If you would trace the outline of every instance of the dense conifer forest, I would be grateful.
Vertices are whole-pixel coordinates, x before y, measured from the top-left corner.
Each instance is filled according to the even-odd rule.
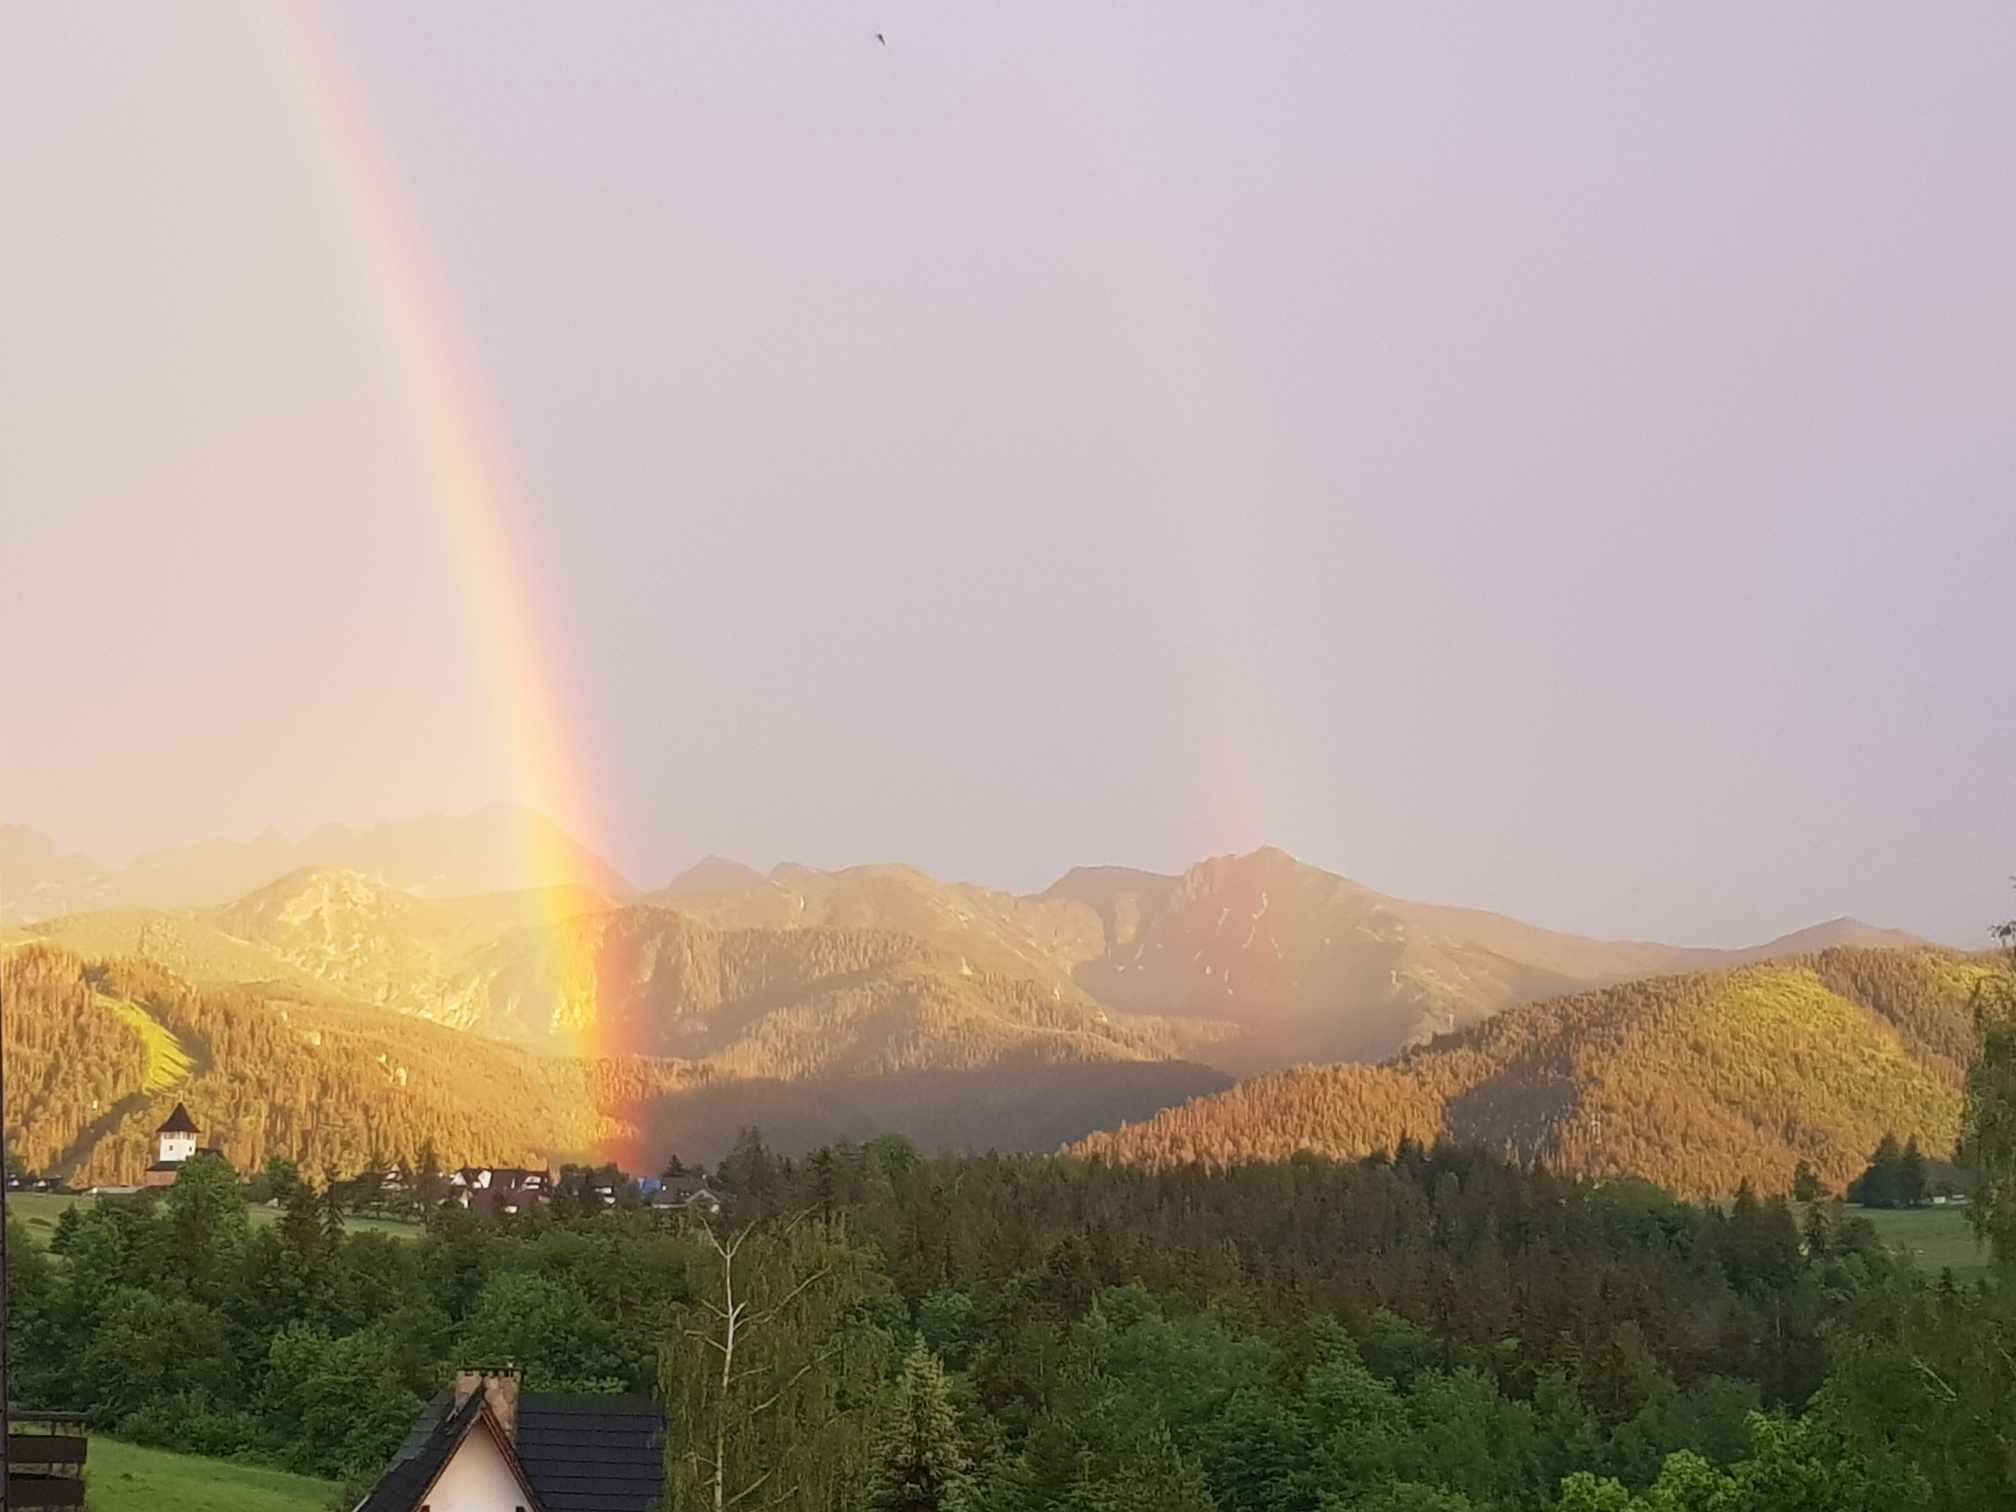
[[[1742,1194],[1728,1209],[1682,1204],[1640,1184],[1593,1188],[1473,1152],[1406,1145],[1389,1157],[1152,1172],[1043,1157],[928,1158],[897,1137],[786,1160],[749,1133],[715,1174],[731,1205],[719,1231],[626,1204],[594,1211],[571,1203],[501,1221],[443,1207],[414,1240],[346,1230],[343,1209],[310,1183],[290,1188],[277,1223],[250,1226],[241,1186],[223,1164],[200,1159],[164,1197],[78,1205],[43,1254],[17,1228],[8,1319],[20,1403],[87,1408],[98,1426],[151,1442],[367,1481],[454,1364],[510,1356],[539,1389],[658,1389],[669,1405],[674,1451],[732,1407],[702,1389],[719,1364],[705,1344],[734,1233],[737,1295],[775,1298],[748,1356],[754,1393],[781,1372],[796,1384],[776,1408],[746,1420],[749,1452],[788,1469],[792,1508],[918,1505],[1034,1512],[1040,1508],[1516,1509],[1665,1507],[1980,1508],[2016,1493],[2007,1450],[2016,1328],[2006,1288],[1967,1289],[1912,1271],[1845,1210],[1818,1205],[1802,1230],[1785,1201]],[[1774,1485],[1790,1477],[1813,1489],[1808,1500],[1680,1500],[1674,1487]],[[674,1484],[699,1495],[749,1457],[675,1465]],[[953,1499],[887,1500],[920,1476]]]

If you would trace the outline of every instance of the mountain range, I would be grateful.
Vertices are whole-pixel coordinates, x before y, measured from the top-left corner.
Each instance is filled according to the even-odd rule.
[[[517,885],[526,814],[494,809],[459,818],[158,853],[117,872],[93,870],[26,830],[0,831],[0,865],[10,897],[87,897],[96,904],[0,930],[0,945],[74,963],[145,963],[199,1001],[277,1003],[295,1017],[334,1014],[388,1066],[415,1034],[449,1033],[476,1057],[530,1053],[541,1077],[600,1090],[592,1113],[504,1126],[553,1150],[674,1138],[702,1158],[753,1119],[823,1137],[896,1128],[951,1145],[1047,1148],[1227,1088],[1232,1080],[1314,1062],[1375,1062],[1480,1025],[1514,1007],[1679,972],[1714,972],[1852,946],[1918,949],[1912,938],[1843,919],[1741,951],[1585,939],[1474,910],[1396,900],[1271,848],[1207,860],[1176,876],[1111,866],[1076,868],[1034,896],[944,882],[906,865],[760,870],[712,856],[657,890],[641,893],[578,843],[552,832],[542,840],[573,855],[584,885],[538,891]],[[73,1136],[62,1152],[79,1169],[123,1168],[138,1147],[127,1129],[96,1155]],[[264,1073],[221,1065],[199,1034],[185,1058],[222,1084]],[[254,865],[306,859],[244,889],[218,892]],[[494,1088],[516,1075],[492,1068],[467,1079]],[[160,1016],[128,1000],[129,1024]],[[452,1080],[454,1059],[420,1059]],[[1351,1139],[1324,1135],[1303,1142],[1345,1148]]]
[[[330,832],[343,847],[384,840],[379,875],[333,865],[301,868],[225,902],[196,907],[124,906],[66,914],[23,929],[93,958],[131,956],[152,960],[199,982],[287,982],[551,1052],[612,1045],[641,1054],[755,1057],[750,1036],[792,1068],[862,1053],[854,1043],[814,1048],[805,1029],[780,1030],[780,1012],[807,1026],[932,998],[936,1020],[981,1021],[998,1008],[1026,1022],[1026,998],[1047,999],[1045,1033],[1081,1036],[1117,1058],[1190,1056],[1234,1075],[1315,1061],[1372,1060],[1520,1003],[1663,972],[1731,965],[1838,945],[1908,943],[1909,937],[1842,920],[1746,950],[1722,951],[1579,938],[1481,911],[1396,900],[1271,848],[1204,861],[1178,877],[1114,867],[1076,869],[1031,897],[938,880],[908,865],[869,865],[828,872],[789,864],[767,872],[711,857],[654,893],[629,894],[606,866],[583,868],[618,885],[435,897],[388,883],[396,862],[434,878],[499,874],[495,827],[477,815],[460,823],[491,846],[489,857],[425,865],[407,849],[433,827]],[[894,1041],[876,1052],[895,1061],[917,1053]]]

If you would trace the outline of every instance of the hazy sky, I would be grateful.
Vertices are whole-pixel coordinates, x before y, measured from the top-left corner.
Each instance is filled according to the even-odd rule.
[[[711,849],[762,863],[908,859],[944,875],[1027,888],[1080,861],[1178,866],[1267,840],[1393,893],[1489,906],[1581,931],[1733,944],[1845,912],[1971,944],[2016,902],[2016,302],[2016,6],[1636,6],[703,3],[332,5],[323,21],[416,218],[526,504],[517,526],[580,682],[579,750],[616,825],[603,845],[647,884]],[[0,647],[0,815],[102,856],[213,835],[468,808],[507,791],[491,690],[368,276],[367,224],[344,202],[270,10],[207,3],[16,7],[0,72]]]

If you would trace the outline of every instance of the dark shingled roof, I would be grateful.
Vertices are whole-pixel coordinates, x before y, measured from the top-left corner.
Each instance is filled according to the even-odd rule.
[[[451,1411],[452,1394],[445,1390],[434,1397],[395,1454],[393,1462],[355,1512],[413,1512],[449,1460],[457,1446],[482,1412],[483,1393],[473,1393],[460,1409]]]
[[[517,1455],[546,1512],[649,1512],[657,1507],[663,1488],[663,1416],[656,1402],[645,1396],[523,1393],[518,1406]]]
[[[650,1397],[521,1392],[518,1407],[515,1452],[542,1512],[656,1512],[663,1489],[663,1418],[657,1405]],[[484,1394],[476,1393],[459,1409],[452,1409],[452,1392],[437,1393],[394,1456],[392,1465],[359,1507],[357,1512],[413,1512],[479,1414]]]
[[[200,1132],[184,1105],[178,1102],[166,1121],[157,1129],[156,1133],[181,1133],[194,1134]]]

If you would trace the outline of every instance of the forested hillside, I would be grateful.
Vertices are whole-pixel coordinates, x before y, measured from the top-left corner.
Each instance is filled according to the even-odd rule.
[[[602,1052],[556,1057],[317,993],[273,987],[193,986],[150,962],[94,963],[41,943],[0,950],[0,1019],[6,1033],[8,1147],[31,1167],[86,1181],[131,1182],[152,1158],[151,1133],[176,1100],[185,1101],[212,1143],[241,1171],[283,1154],[309,1170],[355,1170],[377,1157],[410,1161],[430,1143],[445,1161],[521,1163],[612,1157],[634,1170],[654,1168],[670,1150],[713,1159],[745,1124],[769,1124],[789,1146],[897,1131],[952,1148],[1053,1148],[1116,1116],[1138,1116],[1223,1085],[1223,1078],[1193,1064],[1143,1060],[1112,1041],[1044,1025],[1056,1006],[1030,988],[1019,1008],[977,1017],[959,979],[877,997],[873,982],[838,992],[826,1019],[759,1014],[715,1061]],[[808,1079],[790,1080],[775,1068],[789,1063]]]
[[[1346,1156],[1393,1148],[1400,1139],[1474,1141],[1581,1177],[1640,1177],[1686,1194],[1726,1195],[1747,1179],[1763,1190],[1786,1190],[1802,1158],[1837,1192],[1859,1172],[1884,1132],[1917,1136],[1927,1151],[1950,1152],[1956,1137],[1975,986],[2002,967],[1989,960],[1918,947],[1910,950],[1837,949],[1804,958],[1718,972],[1659,977],[1518,1008],[1381,1064],[1309,1068],[1257,1077],[1223,1093],[1082,1142],[1080,1152],[1124,1163],[1221,1165],[1311,1151]]]

